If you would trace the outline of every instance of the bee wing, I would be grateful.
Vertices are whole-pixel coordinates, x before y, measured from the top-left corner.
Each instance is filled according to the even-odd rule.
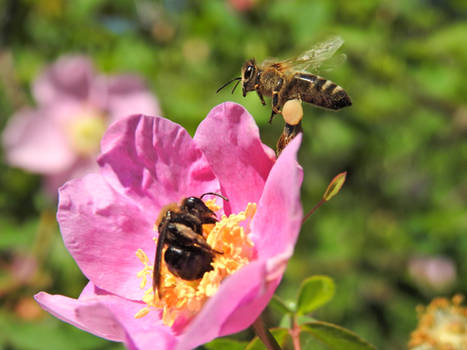
[[[166,220],[159,231],[155,256],[153,272],[153,289],[155,293],[156,291],[161,299],[162,295],[160,288],[160,277],[161,277],[160,273],[162,254],[162,252],[167,234],[167,230],[168,220]]]
[[[298,56],[284,61],[282,62],[294,69],[300,71],[312,70],[313,71],[317,70],[322,64],[324,62],[330,59],[341,46],[344,42],[342,38],[338,36],[334,36],[322,42],[317,44],[310,49]],[[339,57],[343,62],[345,59],[345,55],[340,55]]]
[[[315,67],[313,71],[324,73],[322,72],[327,72],[331,71],[336,67],[340,65],[346,61],[347,57],[347,55],[343,53],[337,55],[335,55],[321,64],[319,67]]]

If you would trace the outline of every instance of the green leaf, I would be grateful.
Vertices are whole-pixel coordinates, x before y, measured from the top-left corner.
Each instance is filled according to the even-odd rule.
[[[306,332],[301,332],[300,335],[300,350],[329,350],[328,346],[323,343],[319,340],[314,337],[310,333]]]
[[[276,329],[271,329],[269,330],[281,348],[283,348],[285,343],[290,339],[290,337],[289,332],[287,328],[274,328]],[[244,350],[267,350],[267,349],[262,341],[257,337],[255,337],[247,346]]]
[[[286,314],[293,313],[295,308],[294,305],[291,305],[276,295],[273,295],[273,296],[268,306],[282,314]]]
[[[297,314],[305,314],[311,312],[325,304],[333,298],[335,291],[335,286],[333,280],[327,276],[313,276],[303,281],[298,295],[297,308]]]
[[[374,346],[370,344],[351,331],[333,324],[319,321],[314,321],[300,326],[302,331],[310,334],[333,350],[377,350]]]
[[[223,338],[218,338],[202,346],[205,348],[211,350],[223,349],[228,350],[243,350],[245,347],[247,343],[246,342],[242,342],[225,337]]]
[[[334,197],[341,189],[346,179],[347,172],[345,171],[335,176],[328,186],[322,198],[326,201],[328,201]]]

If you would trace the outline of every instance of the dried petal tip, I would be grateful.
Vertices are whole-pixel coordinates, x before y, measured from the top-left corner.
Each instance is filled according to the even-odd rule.
[[[443,298],[434,299],[427,308],[421,307],[416,308],[419,315],[419,321],[418,328],[411,334],[411,338],[409,342],[409,349],[414,350],[442,350],[446,349],[455,350],[460,350],[467,349],[467,308],[461,306],[464,297],[460,295],[456,295],[450,300]]]
[[[161,298],[154,294],[152,286],[145,290],[143,300],[147,305],[134,316],[138,318],[145,316],[152,310],[163,309],[162,320],[166,325],[172,326],[177,319],[191,319],[197,314],[207,299],[216,293],[223,279],[232,274],[255,258],[255,252],[253,243],[249,237],[250,230],[249,225],[256,212],[256,203],[248,203],[245,211],[227,216],[223,215],[220,221],[215,224],[209,224],[203,225],[203,235],[210,247],[222,253],[215,256],[212,266],[213,270],[206,272],[200,280],[194,281],[187,281],[175,276],[169,271],[164,261],[162,262],[161,271],[161,282],[160,287],[163,292],[163,297]],[[144,251],[140,249],[136,253],[139,260],[143,263],[144,267],[137,275],[141,280],[140,288],[145,289],[147,282],[147,277],[152,275],[153,269]],[[206,201],[207,206],[212,210],[219,210],[214,201]]]

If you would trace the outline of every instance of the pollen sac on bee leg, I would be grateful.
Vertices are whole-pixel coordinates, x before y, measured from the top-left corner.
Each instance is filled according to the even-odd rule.
[[[282,115],[286,124],[293,126],[298,125],[301,121],[303,118],[303,112],[302,101],[298,99],[294,99],[292,100],[288,100],[284,105],[281,112]]]

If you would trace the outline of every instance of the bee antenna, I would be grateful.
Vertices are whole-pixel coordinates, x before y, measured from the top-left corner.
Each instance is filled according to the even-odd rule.
[[[241,77],[234,86],[232,90],[232,95],[239,84],[240,82]]]
[[[226,201],[229,201],[226,197],[220,194],[212,192],[207,192],[203,194],[200,197],[201,200],[205,195],[212,195],[217,196],[221,198]]]
[[[235,78],[229,81],[220,87],[216,92],[217,93],[230,84],[234,81],[237,80],[241,80],[241,77],[236,77],[238,78]]]

